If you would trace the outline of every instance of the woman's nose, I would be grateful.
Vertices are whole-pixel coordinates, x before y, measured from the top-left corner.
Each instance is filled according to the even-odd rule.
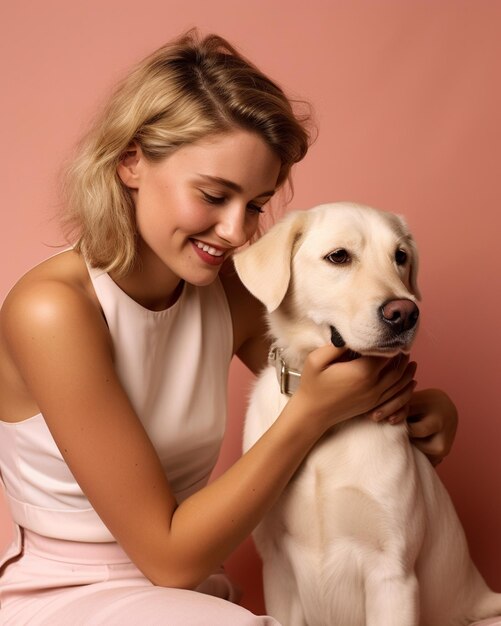
[[[237,248],[243,245],[249,240],[253,233],[247,221],[247,208],[238,206],[232,207],[227,206],[221,211],[219,219],[215,229],[218,236],[233,247]]]

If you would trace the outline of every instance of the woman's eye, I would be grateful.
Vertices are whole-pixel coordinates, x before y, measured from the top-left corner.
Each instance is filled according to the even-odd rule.
[[[249,204],[248,206],[248,210],[253,213],[257,213],[259,214],[264,213],[264,209],[261,206],[253,204]]]
[[[223,196],[216,196],[209,194],[205,192],[202,192],[204,200],[210,204],[221,204],[225,201],[225,197]]]
[[[401,266],[405,264],[407,260],[408,256],[406,251],[401,249],[397,249],[395,253],[395,261],[397,265]]]
[[[335,264],[344,264],[348,263],[351,259],[350,255],[346,249],[341,248],[334,251],[327,255],[325,259]]]
[[[213,205],[222,205],[229,199],[225,196],[214,195],[210,193],[200,190],[202,194],[203,200],[207,203]],[[259,214],[264,212],[262,206],[253,203],[247,204],[247,209],[250,213],[255,214]]]

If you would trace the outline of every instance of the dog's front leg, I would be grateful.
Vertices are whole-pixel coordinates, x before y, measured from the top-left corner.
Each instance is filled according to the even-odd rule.
[[[382,565],[370,573],[366,580],[366,626],[419,626],[419,587],[417,579],[413,572],[406,575],[385,572],[386,566]]]
[[[277,552],[266,560],[263,565],[263,579],[265,595],[265,602],[267,612],[285,626],[308,626],[301,601],[301,597],[291,565],[286,553],[281,553]]]

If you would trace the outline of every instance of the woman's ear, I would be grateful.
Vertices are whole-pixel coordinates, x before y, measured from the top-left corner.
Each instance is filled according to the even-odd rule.
[[[142,157],[142,152],[140,147],[134,142],[127,148],[117,167],[117,172],[122,182],[130,189],[137,189],[139,186],[139,176],[138,165]]]

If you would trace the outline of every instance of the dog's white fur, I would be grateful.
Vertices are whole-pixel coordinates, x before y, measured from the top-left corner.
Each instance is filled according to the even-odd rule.
[[[266,609],[285,626],[462,626],[483,618],[501,614],[501,596],[490,591],[470,558],[465,536],[449,496],[427,458],[409,443],[405,423],[396,426],[356,417],[336,427],[316,445],[276,505],[253,534],[263,560]],[[290,214],[263,237],[234,258],[237,271],[245,286],[267,306],[271,334],[290,368],[300,369],[308,352],[330,341],[330,325],[334,325],[352,350],[366,354],[392,354],[410,349],[414,330],[405,333],[405,342],[399,346],[390,343],[378,312],[382,304],[392,299],[418,299],[416,280],[417,254],[414,242],[403,220],[395,215],[348,203],[336,203]],[[245,425],[244,447],[245,451],[268,429],[288,400],[281,395],[274,368],[268,366],[260,375],[252,394]],[[349,252],[351,261],[342,265],[331,264],[325,257],[341,248]],[[395,250],[406,250],[409,260],[402,266],[395,262]]]

